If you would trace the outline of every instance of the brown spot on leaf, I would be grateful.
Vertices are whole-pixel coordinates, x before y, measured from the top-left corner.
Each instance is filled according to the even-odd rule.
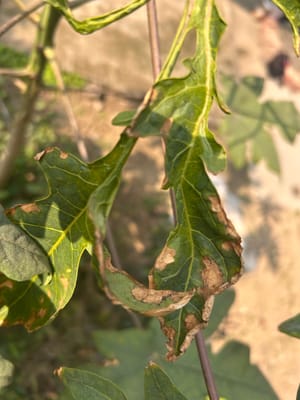
[[[223,276],[217,264],[214,260],[207,256],[206,256],[202,258],[203,265],[204,263],[204,268],[201,273],[205,291],[207,290],[207,294],[212,294],[218,292],[218,291],[222,286],[224,282]]]
[[[0,289],[6,288],[11,289],[13,289],[14,285],[12,281],[11,280],[8,280],[4,281],[4,282],[0,284]]]
[[[176,250],[171,248],[165,247],[164,248],[158,257],[155,264],[154,268],[161,271],[165,269],[167,265],[173,263],[175,260]]]
[[[20,206],[21,210],[25,212],[26,213],[37,212],[41,211],[40,210],[36,203],[28,203],[30,204],[25,204]]]
[[[168,135],[172,126],[173,122],[172,118],[167,118],[164,122],[160,130],[161,134],[165,136]]]
[[[195,326],[197,326],[199,322],[195,316],[194,314],[189,314],[185,317],[184,321],[186,329],[189,331],[195,328]]]
[[[54,147],[47,147],[46,149],[38,153],[34,156],[34,158],[36,161],[40,161],[43,157],[44,155],[53,151],[54,149]]]
[[[235,238],[240,239],[231,221],[228,219],[218,196],[209,196],[209,199],[211,203],[211,210],[217,214],[217,217],[220,222],[225,226],[226,231],[231,237]]]
[[[214,296],[209,296],[205,302],[202,312],[202,317],[203,321],[204,321],[208,322],[210,317],[211,312],[213,307],[214,301]]]
[[[69,154],[65,152],[61,151],[60,152],[60,158],[63,159],[67,159],[69,156]]]

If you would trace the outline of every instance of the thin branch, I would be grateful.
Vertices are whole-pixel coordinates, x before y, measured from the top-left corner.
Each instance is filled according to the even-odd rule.
[[[45,1],[40,1],[40,0],[34,3],[33,5],[26,9],[23,6],[21,1],[15,0],[19,6],[20,8],[24,8],[24,11],[21,13],[16,15],[0,27],[0,37],[3,35],[17,24],[24,19],[28,17],[33,13],[40,8],[45,5]],[[70,8],[75,8],[81,5],[96,0],[75,0],[70,4]],[[37,22],[34,18],[33,22]]]
[[[30,78],[32,77],[32,73],[27,67],[23,69],[4,68],[0,68],[0,75],[18,78],[22,78],[26,77]]]
[[[219,400],[219,396],[218,395],[217,390],[208,355],[204,338],[202,331],[199,331],[196,336],[195,339],[201,365],[202,369],[203,375],[210,399],[211,400]]]
[[[38,14],[30,14],[28,17],[29,21],[30,21],[35,25],[39,23],[39,18]],[[26,11],[27,9],[26,5],[24,4],[22,0],[14,0],[14,1],[21,11]]]
[[[159,41],[158,24],[155,0],[150,0],[147,6],[147,10],[149,33],[151,52],[152,65],[154,80],[156,79],[160,72],[161,66],[161,62]],[[210,399],[211,400],[219,400],[219,395],[218,397],[216,386],[208,356],[206,347],[202,331],[200,330],[197,334],[195,338],[201,365],[205,382]],[[177,224],[177,215],[175,194],[173,189],[171,187],[170,194],[173,217],[175,225]],[[165,153],[164,142],[163,144],[163,150]]]
[[[73,134],[76,138],[77,148],[79,153],[81,157],[84,161],[88,161],[88,152],[83,138],[80,132],[79,126],[69,97],[66,90],[61,70],[52,49],[48,49],[44,51],[50,64],[56,80],[57,86],[60,91],[65,109]]]
[[[45,3],[46,2],[38,0],[40,1],[34,3],[33,5],[23,12],[13,17],[8,21],[0,27],[0,37],[3,35],[21,21],[29,16],[29,15],[45,5]]]

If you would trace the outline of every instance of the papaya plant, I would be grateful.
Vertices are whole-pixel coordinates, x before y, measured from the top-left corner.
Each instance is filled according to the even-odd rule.
[[[214,299],[238,281],[243,271],[241,239],[226,214],[217,191],[208,173],[218,174],[226,167],[226,153],[209,128],[209,118],[214,100],[225,113],[229,111],[220,94],[216,77],[216,59],[218,48],[225,25],[213,0],[186,0],[182,17],[166,60],[140,105],[134,112],[118,115],[113,123],[124,126],[119,140],[106,156],[89,163],[59,148],[49,146],[34,157],[44,173],[48,186],[48,194],[32,203],[20,205],[1,211],[0,226],[1,243],[0,252],[0,320],[2,326],[22,325],[29,331],[39,329],[51,322],[72,298],[77,283],[79,264],[84,252],[89,254],[101,289],[113,303],[146,316],[158,318],[163,333],[167,339],[167,360],[179,363],[188,354],[190,342],[196,337],[206,385],[199,393],[202,398],[219,399],[203,340],[202,330],[208,325]],[[148,136],[160,136],[164,145],[165,178],[162,190],[168,190],[172,199],[174,225],[148,276],[148,285],[143,284],[113,264],[110,252],[104,243],[109,215],[121,182],[123,170],[137,142]],[[28,112],[20,115],[22,125],[31,117],[46,63],[51,61],[54,31],[62,15],[73,29],[80,34],[89,34],[125,17],[144,5],[155,7],[154,0],[135,0],[112,12],[78,21],[66,0],[45,0],[40,22],[44,28],[39,34],[39,40],[30,62],[31,67],[24,99],[24,109]],[[73,399],[126,399],[127,397],[115,383],[92,372],[62,367],[57,373],[69,389]],[[189,399],[152,358],[145,370],[144,399]],[[293,28],[295,51],[299,53],[300,8],[297,1],[275,0],[276,4],[284,11]],[[194,54],[184,61],[189,73],[176,79],[172,74],[186,39],[191,32],[195,33],[196,41]],[[216,367],[238,350],[245,355],[239,362],[249,364],[247,349],[232,344],[217,355],[212,363]],[[257,379],[267,389],[255,395],[257,399],[277,399],[262,376]],[[240,394],[238,390],[230,392],[232,399],[251,398],[251,393]],[[246,371],[246,379],[250,381],[257,372],[250,368]],[[10,367],[6,360],[1,361],[0,366]],[[221,384],[222,395],[229,396]],[[294,138],[294,126],[288,126]],[[270,122],[270,111],[265,121]],[[12,160],[16,153],[9,153]],[[159,333],[153,330],[153,337]]]

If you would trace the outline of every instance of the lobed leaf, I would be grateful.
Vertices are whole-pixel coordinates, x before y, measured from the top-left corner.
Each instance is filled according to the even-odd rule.
[[[74,400],[126,400],[125,396],[122,392],[114,383],[109,380],[102,377],[94,373],[83,370],[76,369],[63,367],[56,371],[57,374],[71,393]]]
[[[71,10],[66,0],[44,0],[53,7],[60,11],[64,16],[67,21],[71,26],[74,30],[81,34],[90,34],[105,27],[106,26],[118,20],[127,16],[148,2],[150,0],[133,0],[126,5],[120,8],[104,14],[99,16],[88,18],[84,20],[80,21],[76,19],[73,15]]]
[[[94,222],[105,232],[105,218],[108,214],[118,185],[122,168],[136,140],[123,134],[120,140],[112,151],[105,157],[90,164],[84,163],[71,154],[67,154],[56,148],[48,148],[37,156],[38,160],[47,180],[49,188],[49,193],[47,197],[30,204],[15,207],[7,211],[8,218],[22,229],[28,235],[33,238],[48,256],[53,268],[52,280],[44,285],[37,275],[27,282],[18,282],[0,274],[0,320],[2,325],[22,324],[29,330],[37,329],[45,324],[56,315],[58,311],[64,307],[70,299],[74,291],[76,283],[79,263],[83,252],[87,250],[91,253],[94,240],[94,227],[89,217],[88,203],[94,191],[102,187],[106,197],[104,202],[97,205],[101,211],[102,218]]]
[[[300,313],[293,317],[283,322],[279,325],[279,330],[284,333],[289,334],[287,335],[293,336],[297,338],[300,338]]]
[[[157,323],[154,319],[146,330],[128,329],[121,331],[98,331],[94,333],[96,345],[102,355],[109,359],[113,359],[115,363],[107,363],[106,367],[97,368],[98,373],[105,377],[114,381],[119,385],[130,400],[140,400],[143,389],[142,382],[144,366],[151,361],[159,365],[172,381],[176,383],[176,389],[189,400],[193,400],[206,397],[207,391],[202,375],[197,352],[195,346],[191,346],[184,355],[174,363],[167,362],[162,355],[164,343]],[[250,363],[249,347],[237,342],[229,342],[217,353],[212,353],[208,347],[209,355],[218,389],[222,397],[231,400],[278,400],[277,396],[258,367]],[[226,293],[216,296],[216,301],[220,295],[219,305],[226,296]]]
[[[176,201],[177,225],[170,235],[149,276],[150,288],[161,290],[194,291],[194,295],[186,306],[161,318],[162,328],[168,339],[168,359],[173,359],[185,351],[196,332],[205,325],[209,317],[212,296],[234,283],[242,272],[240,239],[231,223],[227,218],[217,193],[207,174],[206,168],[215,174],[225,167],[225,154],[223,149],[216,141],[208,126],[208,118],[213,99],[219,100],[215,83],[215,61],[217,48],[224,26],[213,1],[200,1],[193,1],[188,14],[189,18],[182,30],[179,42],[193,29],[196,33],[196,49],[195,56],[185,62],[190,71],[185,77],[165,79],[167,67],[163,69],[160,79],[154,86],[153,90],[149,95],[149,103],[135,121],[133,130],[137,135],[162,134],[166,142],[166,177],[164,188],[171,188],[174,192]],[[175,47],[173,52],[178,53],[179,49]]]
[[[51,275],[51,266],[48,257],[40,246],[28,235],[17,226],[10,221],[3,212],[3,209],[0,205],[0,271],[7,277],[16,281],[22,281],[29,280],[34,276],[40,274]]]
[[[273,101],[269,100],[261,103],[258,99],[262,92],[263,88],[263,79],[256,77],[245,77],[240,82],[236,82],[232,77],[224,76],[222,80],[224,95],[226,101],[233,113],[225,117],[219,127],[219,131],[225,135],[227,140],[230,157],[234,164],[238,168],[244,166],[247,161],[257,162],[263,159],[266,161],[268,167],[274,172],[279,173],[280,169],[278,154],[270,132],[270,127],[276,127],[284,138],[286,140],[293,143],[299,130],[300,124],[300,115],[293,103],[284,101]]]
[[[299,34],[300,26],[300,5],[298,0],[272,0],[274,4],[276,4],[283,12],[290,23],[293,31],[294,39],[293,38],[294,44],[294,48],[297,55],[298,56],[300,56],[300,38]]]

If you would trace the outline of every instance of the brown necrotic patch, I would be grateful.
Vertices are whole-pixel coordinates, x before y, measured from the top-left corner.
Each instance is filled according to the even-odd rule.
[[[208,198],[211,204],[211,210],[215,213],[216,213],[218,219],[224,226],[226,230],[226,231],[231,237],[239,239],[239,236],[236,231],[231,221],[228,219],[219,199],[218,196],[209,196]]]
[[[202,263],[203,261],[204,268],[201,273],[201,275],[203,282],[204,289],[208,291],[209,295],[218,292],[219,289],[223,286],[224,282],[223,274],[222,273],[219,268],[217,264],[214,260],[207,256],[206,256],[202,258]]]
[[[155,264],[154,268],[160,271],[164,270],[167,266],[175,261],[176,250],[165,246],[161,253],[158,257]]]

